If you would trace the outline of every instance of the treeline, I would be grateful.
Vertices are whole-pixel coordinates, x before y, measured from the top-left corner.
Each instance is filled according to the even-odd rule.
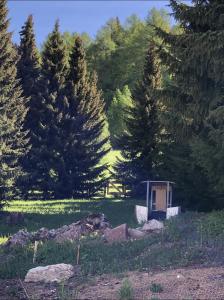
[[[117,18],[109,21],[99,32],[95,40],[91,41],[86,34],[82,35],[84,41],[76,34],[60,33],[58,23],[43,45],[40,54],[36,48],[32,17],[29,17],[21,31],[21,42],[19,46],[13,46],[8,28],[6,1],[3,0],[0,7],[0,141],[0,198],[5,199],[15,197],[40,197],[49,198],[90,197],[94,195],[104,186],[106,165],[101,160],[110,148],[106,125],[108,117],[112,146],[120,150],[121,154],[114,168],[117,177],[131,192],[131,196],[139,196],[145,191],[140,182],[147,179],[156,180],[170,180],[176,183],[175,194],[176,202],[186,208],[206,210],[224,207],[224,102],[223,97],[224,67],[223,63],[224,5],[221,0],[209,0],[192,1],[192,5],[181,4],[174,0],[170,0],[170,5],[178,25],[172,27],[165,11],[152,10],[146,20],[142,21],[133,16],[122,26]],[[98,73],[100,90],[98,87],[97,73]]]
[[[126,132],[118,138],[118,145],[120,146],[123,159],[117,164],[117,172],[123,179],[123,183],[127,182],[135,194],[139,194],[143,187],[137,184],[142,180],[149,179],[169,179],[176,183],[175,193],[176,197],[176,202],[187,208],[205,210],[220,208],[224,208],[224,170],[223,166],[224,150],[224,99],[223,95],[224,73],[223,57],[224,49],[223,43],[224,33],[224,4],[222,0],[207,1],[209,0],[192,1],[193,6],[170,0],[173,15],[180,26],[177,33],[169,32],[158,27],[155,28],[158,39],[155,46],[151,45],[146,59],[143,78],[133,91],[133,97],[132,106],[127,110],[126,119]],[[161,85],[161,68],[165,68],[168,75],[165,85]]]
[[[40,57],[36,48],[32,16],[29,16],[20,33],[21,37],[20,45],[13,46],[8,28],[6,1],[0,1],[0,107],[1,111],[0,126],[0,167],[1,171],[0,180],[0,198],[2,202],[13,197],[29,198],[34,193],[36,197],[52,198],[91,197],[104,185],[105,177],[104,173],[105,165],[100,164],[101,159],[108,151],[108,138],[104,134],[105,113],[101,92],[97,87],[97,75],[88,71],[83,44],[81,39],[77,36],[68,58],[66,47],[59,29],[59,23],[57,22],[45,45]]]
[[[174,25],[173,26],[169,15],[165,9],[158,10],[154,8],[149,11],[145,20],[140,19],[137,15],[133,15],[127,18],[125,22],[122,25],[118,17],[112,18],[98,31],[95,38],[93,39],[86,33],[81,34],[87,54],[87,60],[90,70],[94,70],[98,73],[99,79],[99,85],[103,92],[107,107],[109,107],[115,92],[118,89],[123,89],[124,85],[128,85],[130,90],[134,88],[136,81],[141,78],[144,66],[144,60],[150,39],[158,40],[158,36],[153,27],[154,26],[161,28],[167,32],[177,32],[180,26]],[[63,39],[70,50],[78,33],[63,32]]]
[[[176,33],[180,30],[178,25],[172,25],[170,17],[165,9],[158,10],[154,8],[149,11],[145,20],[140,19],[135,15],[129,16],[122,25],[118,17],[110,19],[106,23],[97,33],[95,39],[91,39],[87,33],[82,33],[82,37],[86,51],[87,57],[87,62],[90,70],[96,70],[99,77],[99,85],[103,92],[108,119],[112,145],[114,149],[118,147],[115,140],[115,136],[123,131],[124,127],[122,115],[122,111],[126,106],[130,104],[130,94],[133,90],[137,81],[141,79],[144,67],[145,57],[150,39],[157,42],[159,38],[153,26],[159,27],[165,31]],[[74,33],[64,32],[63,37],[69,52],[78,34]],[[166,84],[168,74],[162,66],[162,76],[163,84]],[[119,115],[116,111],[120,111]]]

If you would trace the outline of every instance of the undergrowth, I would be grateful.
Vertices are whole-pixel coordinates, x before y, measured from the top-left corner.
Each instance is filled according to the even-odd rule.
[[[118,273],[135,270],[142,271],[149,271],[154,269],[161,270],[177,267],[183,267],[196,264],[212,265],[223,264],[224,260],[222,253],[224,249],[224,230],[223,226],[224,216],[224,211],[205,214],[201,213],[186,213],[165,222],[165,229],[163,232],[149,235],[147,238],[119,243],[111,245],[105,243],[98,237],[85,238],[81,240],[80,255],[80,259],[81,271],[83,276],[94,275],[100,275],[106,273]],[[51,241],[38,245],[38,248],[35,265],[32,261],[34,244],[24,248],[19,248],[8,251],[0,250],[0,278],[23,278],[29,269],[36,266],[60,263],[68,263],[75,264],[77,253],[77,242],[68,242],[61,244]]]
[[[89,275],[100,275],[106,273],[120,273],[133,270],[144,271],[149,271],[154,269],[161,270],[177,267],[183,267],[196,264],[212,265],[223,264],[224,260],[222,253],[224,249],[224,211],[218,211],[209,213],[194,213],[190,212],[184,213],[165,222],[165,230],[159,233],[151,234],[145,238],[140,240],[130,240],[126,242],[110,245],[103,242],[102,239],[96,236],[82,239],[80,243],[80,257],[79,261],[81,268],[82,275],[85,277]],[[50,241],[39,244],[35,264],[33,264],[33,259],[34,245],[31,244],[23,248],[5,249],[0,247],[0,278],[23,278],[29,269],[41,265],[46,265],[60,263],[66,263],[75,264],[77,256],[77,245],[76,241],[59,244],[52,241]],[[49,224],[48,228],[56,227],[73,222],[89,212],[104,212],[113,226],[129,221],[129,226],[136,227],[134,216],[134,208],[135,202],[132,200],[121,201],[111,200],[100,201],[98,200],[93,203],[83,203],[73,200],[73,205],[80,205],[80,214],[65,214],[60,215],[60,225],[45,219],[45,214],[43,219],[39,218],[37,224],[39,228]],[[33,228],[36,220],[31,213],[32,217],[31,225],[28,222],[28,228]],[[54,219],[59,223],[59,215],[52,214]],[[5,232],[9,235],[9,230]],[[43,221],[47,223],[41,223]]]
[[[134,299],[134,291],[131,283],[128,279],[124,279],[120,288],[118,292],[118,296],[120,300],[130,300]]]

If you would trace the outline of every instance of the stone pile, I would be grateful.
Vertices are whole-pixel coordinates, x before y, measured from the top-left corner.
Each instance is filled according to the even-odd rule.
[[[69,225],[65,225],[59,228],[50,230],[46,228],[42,228],[35,232],[29,232],[25,230],[21,230],[9,238],[7,242],[4,245],[5,247],[24,246],[31,242],[37,241],[41,241],[54,240],[58,242],[63,242],[67,240],[75,240],[80,238],[81,236],[89,234],[96,231],[103,235],[105,229],[110,228],[110,224],[103,214],[91,214],[85,218]]]
[[[104,241],[109,243],[120,242],[125,241],[131,239],[137,239],[144,238],[148,234],[152,232],[160,232],[164,227],[163,223],[159,221],[155,220],[151,220],[145,223],[142,227],[134,229],[132,228],[128,228],[127,224],[123,224],[118,226],[112,229],[110,225],[104,214],[92,214],[70,225],[65,225],[59,228],[50,230],[46,228],[41,228],[35,232],[29,232],[25,230],[21,230],[8,239],[8,240],[3,246],[9,248],[16,246],[24,246],[28,244],[37,241],[44,241],[53,240],[59,243],[69,240],[78,240],[81,236],[88,235],[93,232],[97,232],[103,236]]]
[[[131,239],[138,239],[143,238],[148,234],[152,233],[153,232],[159,232],[164,229],[164,225],[162,222],[152,219],[154,220],[150,220],[143,225],[142,227],[134,229],[132,228],[128,228],[127,224],[123,224],[116,227],[112,229],[108,228],[104,231],[104,235],[103,236],[105,240],[109,243],[120,242],[125,241]]]

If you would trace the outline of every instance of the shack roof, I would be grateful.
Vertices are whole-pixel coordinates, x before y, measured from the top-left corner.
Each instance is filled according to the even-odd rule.
[[[148,183],[149,181],[150,185],[162,185],[166,186],[168,184],[172,185],[175,184],[174,182],[170,181],[155,181],[145,180],[147,181],[142,181],[142,183]]]

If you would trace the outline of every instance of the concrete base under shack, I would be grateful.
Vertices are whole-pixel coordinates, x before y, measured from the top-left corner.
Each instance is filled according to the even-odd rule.
[[[135,213],[137,221],[140,224],[146,222],[151,219],[162,220],[168,219],[179,214],[181,212],[181,208],[179,207],[171,207],[166,209],[168,210],[164,211],[160,211],[156,210],[149,213],[148,208],[145,206],[136,205],[135,208]]]

